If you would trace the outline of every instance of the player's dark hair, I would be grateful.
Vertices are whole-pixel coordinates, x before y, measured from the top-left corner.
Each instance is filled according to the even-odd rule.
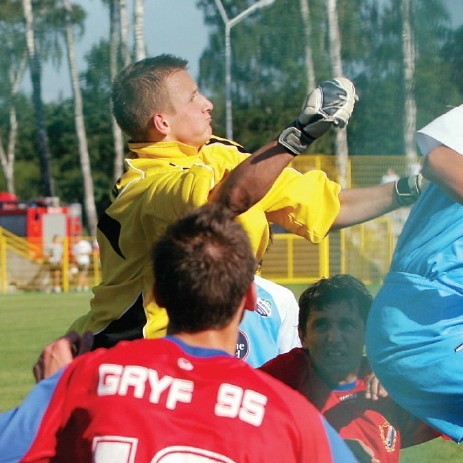
[[[173,110],[169,97],[164,86],[166,78],[174,72],[186,69],[188,62],[182,58],[167,54],[163,54],[158,56],[144,59],[130,65],[120,72],[113,82],[111,92],[111,105],[113,114],[121,130],[129,136],[132,141],[146,141],[146,132],[150,118],[157,111]]]
[[[299,302],[299,322],[298,327],[300,332],[305,332],[309,316],[311,311],[323,310],[328,305],[342,301],[349,301],[353,307],[357,307],[361,318],[366,323],[368,315],[372,302],[372,297],[365,285],[360,280],[350,275],[344,274],[340,274],[329,278],[323,278],[311,285],[300,295]]]
[[[187,214],[168,228],[164,235],[156,244],[153,251],[153,266],[155,278],[155,288],[158,299],[166,309],[169,317],[169,333],[182,332],[192,333],[208,329],[219,329],[226,326],[234,316],[253,279],[257,264],[246,233],[239,223],[235,222],[233,213],[222,206],[215,204],[207,204]]]

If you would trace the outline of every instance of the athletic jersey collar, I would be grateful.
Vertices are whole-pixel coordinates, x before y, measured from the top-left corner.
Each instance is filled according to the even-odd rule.
[[[358,379],[351,382],[345,384],[337,385],[330,385],[330,389],[335,392],[344,392],[352,390],[356,388],[358,383]]]
[[[220,356],[226,356],[231,357],[230,354],[220,349],[213,349],[205,348],[194,346],[187,344],[178,338],[171,335],[167,335],[164,339],[168,340],[176,344],[184,351],[190,355],[204,358]]]
[[[180,156],[196,156],[200,150],[195,147],[179,142],[151,142],[149,143],[129,143],[128,145],[130,150],[135,153],[140,158],[177,158]]]

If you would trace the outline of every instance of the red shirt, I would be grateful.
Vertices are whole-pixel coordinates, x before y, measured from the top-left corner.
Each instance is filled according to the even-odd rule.
[[[354,461],[341,439],[332,430],[327,432],[326,422],[316,409],[297,393],[278,381],[223,352],[191,347],[174,338],[146,339],[120,343],[111,349],[99,349],[76,359],[64,372],[58,383],[34,441],[22,462],[80,462],[113,463],[164,462],[207,461],[230,463],[283,462],[287,463],[298,462],[342,463]]]
[[[376,458],[383,463],[395,463],[399,461],[400,449],[409,446],[418,444],[439,436],[439,433],[412,416],[388,397],[379,399],[375,401],[365,398],[366,382],[370,371],[366,361],[362,366],[362,378],[359,379],[346,390],[333,390],[321,379],[315,370],[308,352],[301,348],[296,348],[287,353],[279,355],[259,368],[268,373],[301,393],[320,410],[327,420],[339,433],[345,439],[359,439],[373,450]]]

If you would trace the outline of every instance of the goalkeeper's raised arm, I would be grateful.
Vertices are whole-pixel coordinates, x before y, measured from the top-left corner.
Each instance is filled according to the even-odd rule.
[[[310,144],[325,134],[331,128],[342,129],[346,127],[353,112],[355,103],[358,99],[354,84],[344,76],[323,82],[305,98],[300,114],[281,132],[277,139],[266,144],[235,168],[220,186],[214,199],[225,204],[237,213],[242,213],[264,197],[282,171],[294,157],[304,152]],[[425,186],[425,179],[419,174],[401,178],[397,181],[365,188],[346,189],[339,192],[340,211],[332,223],[331,229],[343,228],[375,218],[400,207],[411,205],[418,198]]]
[[[237,213],[242,213],[262,198],[267,192],[283,169],[289,164],[294,157],[302,153],[316,140],[326,133],[332,127],[341,129],[346,127],[352,114],[357,97],[354,84],[347,78],[342,77],[325,81],[307,95],[297,118],[288,125],[280,134],[277,139],[268,143],[254,153],[246,160],[232,171],[229,178],[221,186],[214,200],[222,202]]]

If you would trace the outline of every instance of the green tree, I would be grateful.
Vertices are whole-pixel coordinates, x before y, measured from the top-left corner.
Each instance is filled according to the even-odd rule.
[[[17,111],[17,100],[16,96],[26,68],[27,58],[26,43],[24,39],[22,16],[14,7],[13,3],[7,2],[0,15],[0,35],[2,39],[2,46],[0,50],[0,102],[5,111],[5,120],[0,131],[0,161],[5,179],[6,190],[11,193],[16,192],[14,174],[18,130]]]
[[[270,7],[260,10],[233,28],[231,32],[233,58],[232,62],[234,137],[249,150],[255,149],[269,138],[275,136],[298,112],[307,89],[304,32],[300,3],[293,0],[278,0]],[[405,150],[403,131],[405,122],[403,109],[405,100],[403,43],[400,0],[337,0],[337,9],[341,39],[341,54],[344,74],[355,82],[360,98],[349,126],[349,152],[353,154],[403,154]],[[449,103],[462,95],[458,87],[458,53],[452,53],[460,44],[451,28],[448,13],[442,0],[430,0],[426,2],[411,0],[412,13],[409,24],[413,30],[416,55],[414,92],[417,110],[416,118],[418,127],[442,111],[442,94]],[[199,85],[214,102],[215,132],[220,135],[225,135],[223,23],[213,0],[197,0],[210,31],[208,45],[201,56]],[[316,83],[332,77],[328,49],[326,0],[310,0],[311,49]],[[312,144],[308,152],[335,153],[334,140],[332,134]],[[228,16],[232,17],[252,4],[253,0],[223,1]],[[436,68],[441,76],[436,79]]]
[[[294,79],[294,73],[301,74],[304,68],[305,56],[299,40],[303,32],[300,17],[300,6],[298,2],[279,0],[270,6],[260,9],[232,28],[231,32],[232,54],[232,94],[234,110],[233,115],[236,139],[245,145],[248,150],[252,150],[261,145],[263,141],[275,135],[274,128],[281,120],[280,127],[288,123],[295,114],[294,107],[300,107],[307,83],[300,79]],[[224,123],[224,94],[225,70],[224,25],[213,0],[203,0],[197,3],[204,10],[206,24],[211,28],[210,41],[200,60],[200,72],[199,85],[212,96],[216,108],[214,112],[217,133],[225,136]],[[228,17],[232,18],[247,9],[254,1],[232,1],[228,0],[223,2]],[[295,63],[296,49],[301,53]],[[284,30],[284,36],[280,33]]]
[[[70,0],[62,0],[62,8],[64,12],[64,31],[69,70],[73,99],[75,130],[77,138],[78,150],[84,189],[84,204],[89,232],[92,236],[96,236],[97,218],[93,183],[86,130],[83,109],[82,94],[80,86],[75,55],[74,34],[74,25],[81,9],[71,6]]]
[[[92,47],[85,57],[86,68],[80,75],[79,80],[81,84],[83,107],[86,124],[86,132],[90,159],[92,166],[92,174],[97,215],[107,204],[107,199],[113,183],[113,175],[114,149],[112,137],[109,97],[110,82],[109,65],[109,45],[107,40],[103,39]],[[54,162],[54,167],[60,174],[56,176],[57,190],[60,197],[66,202],[82,202],[84,197],[81,170],[76,150],[77,140],[73,122],[73,109],[71,100],[67,99],[63,101],[51,103],[47,107],[50,121],[48,128],[50,136],[53,140],[52,151]]]
[[[36,136],[35,120],[34,111],[30,97],[22,93],[18,93],[15,98],[15,104],[17,115],[18,136],[15,150],[16,154],[14,168],[15,193],[21,198],[26,199],[43,196],[42,179],[40,168],[40,164],[37,159]],[[0,111],[2,122],[8,120],[6,108],[0,104]]]
[[[55,193],[53,180],[51,175],[50,162],[50,147],[46,128],[43,105],[42,92],[42,80],[41,72],[42,66],[36,38],[34,13],[31,0],[22,0],[22,7],[26,25],[25,30],[25,35],[27,46],[32,87],[32,96],[35,115],[37,136],[37,142],[42,175],[43,194],[46,196],[54,196]]]
[[[449,80],[454,83],[458,91],[459,95],[455,95],[456,97],[452,103],[456,105],[461,103],[461,95],[463,95],[463,79],[461,78],[461,74],[463,67],[463,26],[461,26],[452,33],[441,49],[442,62],[446,64],[448,71]]]
[[[110,62],[110,48],[108,40],[102,39],[90,49],[85,58],[88,67],[81,75],[84,108],[87,124],[89,148],[91,154],[97,211],[101,212],[107,205],[110,191],[114,181],[114,148],[112,127],[113,122],[110,106],[110,89],[111,85]]]
[[[83,107],[85,117],[89,156],[92,164],[92,174],[97,212],[107,206],[109,192],[112,187],[113,179],[112,174],[114,154],[112,140],[109,95],[110,80],[109,75],[109,48],[107,40],[103,40],[93,46],[86,56],[86,68],[80,75],[79,79],[81,83]],[[52,176],[55,180],[56,195],[60,197],[63,203],[83,202],[85,194],[82,179],[82,173],[78,153],[78,142],[76,134],[74,118],[74,109],[72,97],[44,105],[48,132],[51,143]],[[17,96],[18,104],[18,123],[19,131],[15,177],[17,185],[17,194],[24,199],[41,196],[40,183],[40,170],[36,160],[36,152],[33,134],[34,128],[33,112],[28,98],[21,94]],[[0,120],[5,118],[0,104]],[[84,208],[84,221],[87,222],[87,216]]]
[[[402,37],[402,23],[400,6],[397,0],[381,3],[373,2],[369,9],[364,10],[366,33],[369,39],[364,48],[363,65],[356,78],[361,97],[352,120],[352,131],[356,136],[350,138],[351,152],[358,154],[404,154],[406,150],[403,133],[405,124],[404,111],[405,94]],[[426,2],[412,1],[413,13],[410,19],[410,26],[414,32],[415,60],[415,78],[414,93],[417,107],[416,126],[421,126],[443,112],[442,95],[455,95],[455,83],[443,77],[447,73],[448,65],[443,58],[442,49],[452,35],[448,14],[440,0],[430,0]],[[437,79],[436,68],[441,75]]]
[[[301,3],[288,0],[277,0],[274,4],[257,12],[234,27],[231,32],[232,50],[232,71],[235,138],[246,146],[247,150],[253,150],[275,135],[298,113],[309,84],[306,59],[307,51],[304,39],[307,35],[307,24],[302,20],[308,16],[301,13]],[[202,0],[197,3],[203,11],[210,30],[210,41],[200,60],[200,86],[209,93],[215,104],[216,133],[224,135],[223,102],[224,75],[223,23],[214,5],[214,0]],[[332,76],[328,54],[327,19],[324,1],[310,0],[310,35],[315,81],[319,82]],[[348,22],[348,31],[356,30],[352,10],[345,7],[340,1],[339,14],[342,28]],[[250,1],[233,2],[229,0],[223,3],[228,16],[232,17],[254,2]],[[334,152],[333,138],[325,137],[310,147],[311,152]],[[350,62],[356,55],[353,51],[344,52],[344,41],[341,50],[347,60],[346,68],[351,69]],[[352,47],[352,41],[345,41]],[[358,0],[350,3],[357,4]]]

